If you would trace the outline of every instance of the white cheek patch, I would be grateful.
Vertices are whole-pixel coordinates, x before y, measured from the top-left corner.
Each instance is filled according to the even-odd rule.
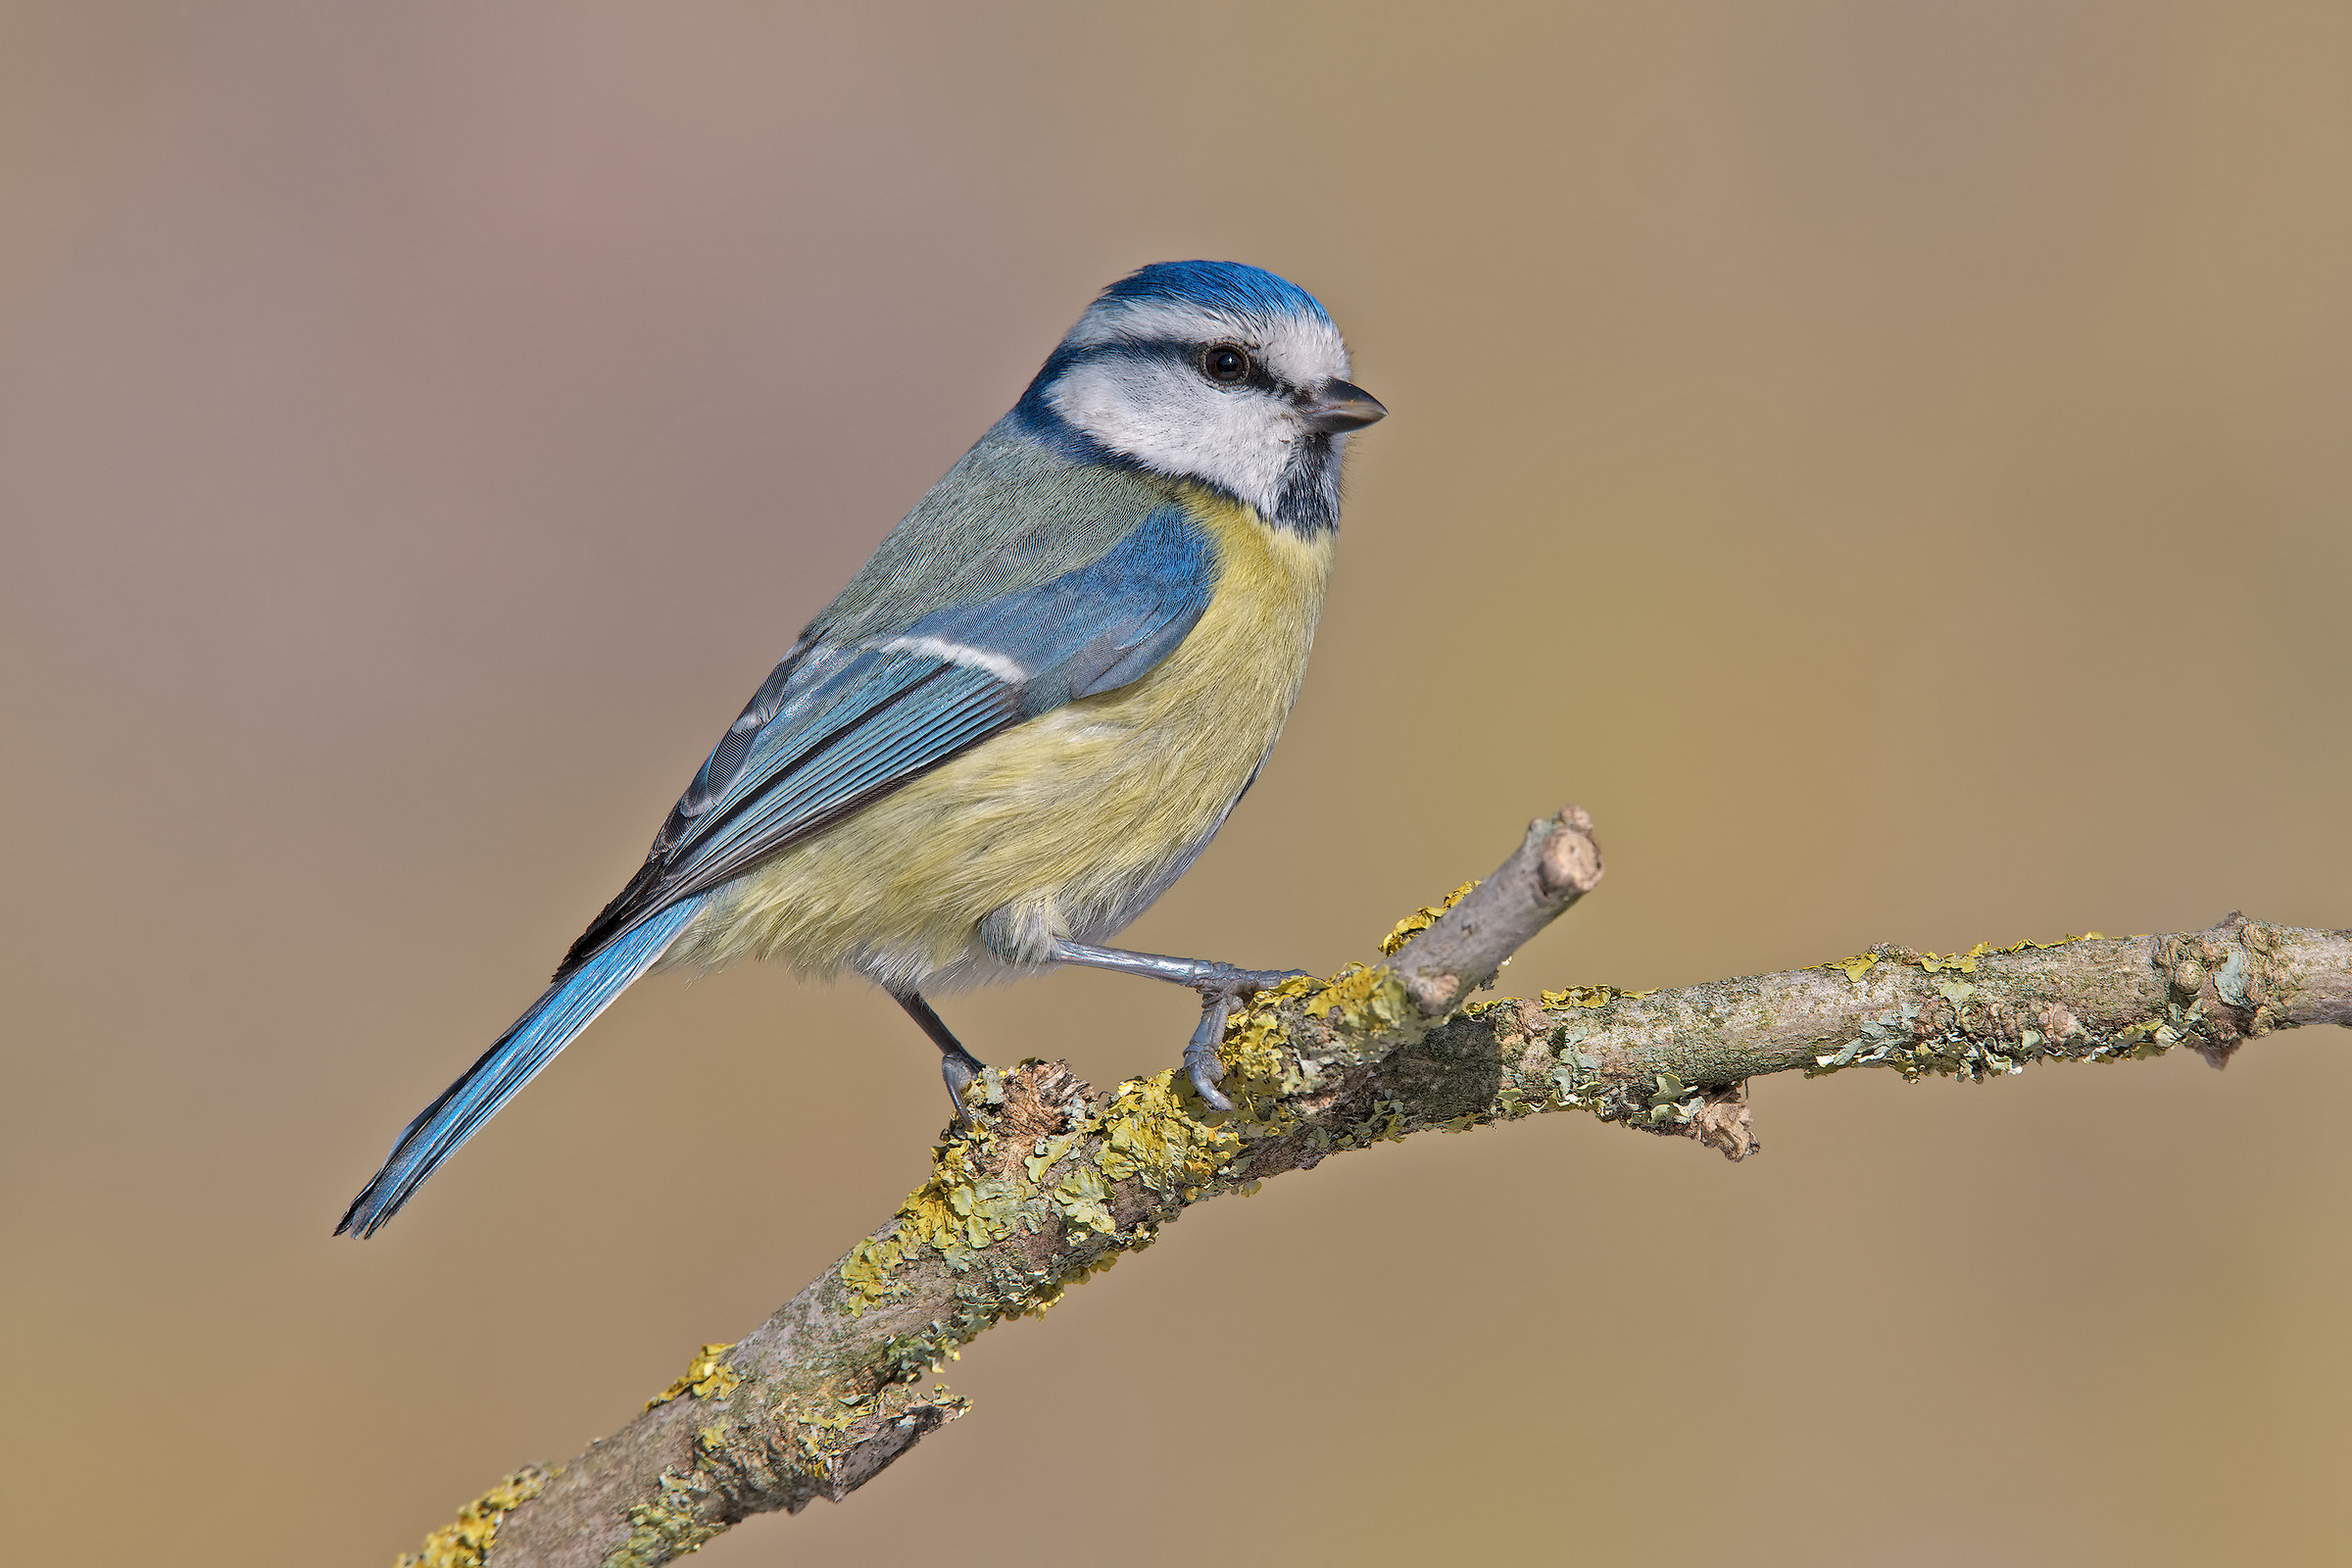
[[[1220,389],[1185,367],[1158,360],[1119,358],[1084,363],[1065,372],[1049,390],[1050,399],[1063,419],[1108,448],[1165,475],[1206,479],[1271,517],[1293,441],[1301,430],[1298,418],[1281,398],[1253,388]]]

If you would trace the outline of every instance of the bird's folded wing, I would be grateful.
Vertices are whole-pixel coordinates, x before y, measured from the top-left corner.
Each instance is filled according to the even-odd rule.
[[[709,758],[665,823],[644,867],[574,945],[558,977],[575,969],[628,928],[665,906],[720,884],[1012,724],[1141,678],[1180,643],[1206,608],[1216,568],[1211,545],[1178,507],[1154,510],[1102,558],[1039,585],[925,615],[896,634],[846,645],[806,638],[777,667]]]

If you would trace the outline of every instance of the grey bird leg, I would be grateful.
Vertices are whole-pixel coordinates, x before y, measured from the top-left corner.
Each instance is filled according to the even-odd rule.
[[[974,1121],[962,1096],[965,1088],[986,1066],[962,1046],[939,1015],[918,993],[893,994],[895,999],[942,1053],[942,1072],[959,1125],[969,1131]]]
[[[1225,962],[1160,956],[1056,940],[1052,947],[1053,960],[1163,980],[1196,989],[1203,1000],[1202,1017],[1187,1046],[1183,1060],[1192,1085],[1204,1102],[1219,1111],[1232,1111],[1234,1103],[1214,1086],[1226,1073],[1216,1052],[1235,1001],[1306,974],[1298,970],[1271,971],[1245,969]]]

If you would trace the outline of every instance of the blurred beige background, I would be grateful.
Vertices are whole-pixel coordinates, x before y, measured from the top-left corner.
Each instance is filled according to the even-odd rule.
[[[0,9],[0,1320],[10,1549],[30,1563],[382,1564],[519,1461],[566,1456],[826,1265],[917,1181],[942,1115],[933,1054],[883,998],[752,970],[638,988],[368,1246],[327,1234],[397,1130],[524,1004],[798,625],[1004,405],[1099,285],[1147,260],[1229,256],[1276,268],[1326,301],[1394,417],[1357,443],[1340,574],[1304,701],[1268,775],[1200,868],[1131,934],[1141,947],[1322,968],[1364,954],[1393,918],[1497,860],[1528,816],[1573,798],[1596,812],[1612,877],[1505,979],[1663,986],[1907,944],[2201,927],[2234,907],[2290,924],[2351,925],[2352,12],[2340,4],[1843,3],[1463,6],[149,5],[23,0]],[[2329,1108],[2352,1093],[2352,1041],[2315,1033],[2259,1043],[2223,1076],[2188,1058],[1912,1089],[1887,1076],[1758,1085],[1763,1157],[1743,1166],[1570,1116],[1361,1153],[1192,1215],[1155,1250],[968,1350],[951,1379],[977,1408],[847,1504],[749,1524],[710,1562],[1428,1561],[1971,1565],[2343,1560],[2352,1154]],[[1071,974],[947,1006],[983,1055],[1064,1054],[1098,1082],[1168,1064],[1189,1021],[1181,994]]]

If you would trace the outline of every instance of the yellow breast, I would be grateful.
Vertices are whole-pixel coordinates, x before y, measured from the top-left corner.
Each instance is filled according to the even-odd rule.
[[[852,967],[898,989],[973,983],[1004,974],[999,959],[1039,962],[1047,936],[1102,941],[1134,918],[1189,862],[1215,830],[1280,732],[1303,675],[1332,560],[1333,534],[1307,539],[1266,524],[1249,508],[1194,492],[1183,503],[1215,547],[1218,576],[1206,612],[1183,642],[1140,681],[1064,707],[1007,730],[763,864],[728,888],[673,948],[664,964],[720,962],[746,955],[775,957],[812,974]]]

